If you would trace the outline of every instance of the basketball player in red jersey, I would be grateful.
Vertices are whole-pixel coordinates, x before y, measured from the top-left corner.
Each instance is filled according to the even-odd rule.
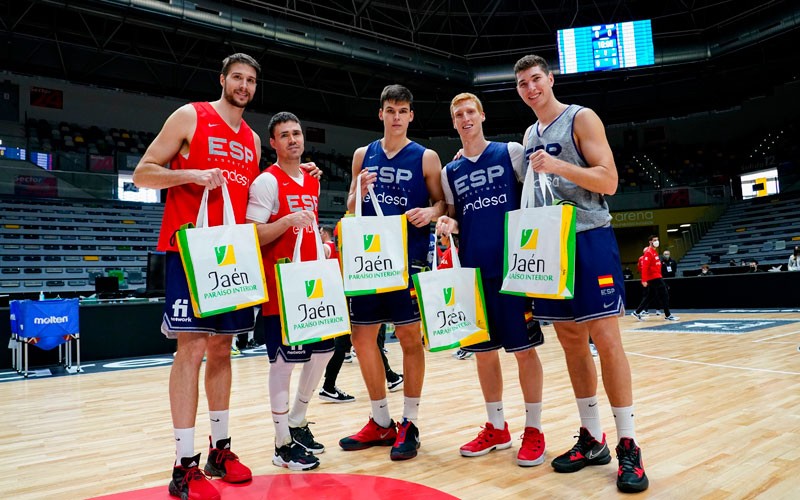
[[[243,112],[254,96],[260,67],[256,60],[241,52],[225,58],[219,79],[223,94],[217,101],[185,104],[171,115],[136,167],[133,178],[138,187],[168,190],[157,250],[166,252],[166,281],[165,310],[161,330],[168,338],[177,338],[177,349],[169,380],[170,403],[176,446],[176,458],[168,493],[181,499],[219,500],[220,494],[199,468],[200,454],[194,455],[194,440],[200,366],[206,354],[205,389],[207,395],[211,430],[209,455],[204,468],[206,474],[221,477],[224,482],[239,483],[250,481],[253,475],[231,450],[228,423],[231,382],[230,350],[231,336],[254,329],[255,319],[252,308],[200,319],[192,314],[186,280],[173,235],[184,223],[195,222],[204,189],[210,188],[208,208],[209,226],[222,224],[222,194],[218,187],[227,184],[237,223],[244,222],[250,185],[259,173],[261,140],[243,119]]]
[[[324,453],[325,447],[314,440],[306,418],[307,409],[334,349],[333,339],[291,347],[282,343],[275,264],[284,259],[292,259],[298,234],[302,231],[301,256],[303,261],[317,259],[316,236],[320,187],[319,181],[303,170],[300,163],[304,150],[304,138],[299,120],[293,113],[281,112],[273,116],[269,123],[270,145],[276,150],[277,162],[268,168],[256,179],[251,187],[247,209],[247,220],[257,225],[270,300],[263,305],[265,338],[270,363],[269,378],[269,396],[273,422],[275,427],[275,451],[272,461],[274,465],[298,471],[314,469],[320,465],[314,454]],[[303,363],[296,395],[290,411],[290,380],[295,363]]]

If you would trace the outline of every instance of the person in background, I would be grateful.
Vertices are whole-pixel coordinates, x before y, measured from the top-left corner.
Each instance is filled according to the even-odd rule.
[[[713,275],[713,272],[712,272],[707,264],[703,264],[701,267],[700,273],[697,275],[702,277],[709,276]]]
[[[794,249],[793,254],[789,257],[788,262],[788,271],[800,271],[800,246],[795,246]]]
[[[753,273],[760,272],[760,270],[758,266],[758,260],[754,260],[749,263],[748,271],[746,272]]]
[[[659,245],[659,238],[655,235],[651,235],[649,239],[649,245],[645,250],[642,257],[642,275],[641,279],[642,285],[645,289],[645,295],[637,308],[632,314],[636,318],[641,321],[643,318],[642,313],[654,298],[658,298],[663,308],[665,319],[671,321],[677,321],[681,318],[671,314],[669,307],[669,294],[666,285],[663,280],[661,273],[662,268],[657,249]]]
[[[662,275],[663,278],[671,278],[676,276],[677,266],[677,262],[671,258],[671,254],[669,250],[665,250],[663,253],[663,257],[661,261]]]

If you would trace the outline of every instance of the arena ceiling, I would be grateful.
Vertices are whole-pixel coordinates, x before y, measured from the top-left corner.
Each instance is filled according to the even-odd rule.
[[[429,0],[425,2],[377,0],[197,1],[179,0],[0,0],[0,68],[23,74],[48,76],[70,81],[193,100],[217,98],[220,61],[231,52],[245,51],[258,59],[264,68],[254,109],[267,113],[287,109],[304,119],[377,130],[377,99],[384,84],[403,83],[415,93],[416,118],[411,131],[416,136],[453,135],[448,110],[449,99],[465,89],[481,95],[486,107],[488,134],[519,133],[533,117],[516,95],[511,68],[518,58],[531,52],[544,56],[557,70],[556,29],[652,18],[656,64],[644,68],[578,75],[556,75],[556,93],[562,102],[574,102],[595,108],[607,123],[623,123],[735,107],[748,99],[769,94],[775,86],[799,79],[800,3],[795,0],[628,0]]]

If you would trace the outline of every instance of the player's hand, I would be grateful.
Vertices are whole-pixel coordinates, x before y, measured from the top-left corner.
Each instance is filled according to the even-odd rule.
[[[449,237],[450,235],[458,232],[458,224],[456,220],[447,216],[442,216],[437,220],[436,227],[436,233]]]
[[[313,177],[319,180],[323,176],[323,172],[320,168],[316,166],[315,162],[310,162],[306,163],[300,163],[300,167]]]
[[[649,284],[645,281],[642,281],[642,285],[643,287],[647,287],[648,285]]]
[[[453,158],[453,161],[460,159],[463,155],[463,148],[460,148],[455,154]]]
[[[417,207],[409,210],[405,212],[407,219],[410,223],[416,227],[423,227],[429,225],[431,221],[433,207]]]
[[[377,181],[377,173],[365,169],[360,172],[359,177],[360,175],[361,180],[361,200],[367,195],[368,191],[368,187],[373,184]]]
[[[557,160],[543,149],[541,149],[533,152],[529,157],[529,166],[537,173],[557,173],[556,171],[558,167]]]
[[[222,173],[222,169],[217,168],[201,170],[194,170],[194,183],[211,189],[214,189],[219,187],[226,183],[226,180]]]
[[[308,210],[303,210],[292,213],[283,217],[292,227],[303,229],[311,226],[316,223],[316,220],[313,212]]]

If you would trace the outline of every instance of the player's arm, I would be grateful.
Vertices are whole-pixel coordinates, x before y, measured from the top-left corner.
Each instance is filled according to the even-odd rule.
[[[268,222],[272,214],[277,213],[279,202],[277,181],[274,176],[268,173],[262,173],[253,183],[250,188],[246,219],[247,222],[256,224],[256,229],[261,247],[277,239],[292,227],[303,228],[309,227],[316,223],[314,212],[306,210],[291,213],[272,222]]]
[[[593,110],[585,108],[576,113],[574,124],[574,137],[578,149],[586,160],[588,166],[584,168],[553,157],[543,149],[533,152],[529,158],[531,167],[537,172],[551,173],[562,177],[592,192],[608,195],[615,194],[618,184],[618,175],[613,155],[605,133],[605,128],[601,120]]]
[[[436,220],[446,212],[446,205],[442,188],[441,177],[442,165],[437,153],[427,148],[423,155],[422,166],[424,178],[431,202],[431,206],[414,208],[406,212],[407,220],[417,227],[423,227]]]
[[[196,111],[190,103],[176,110],[166,121],[162,129],[147,149],[134,171],[133,178],[134,184],[138,187],[157,189],[163,189],[179,185],[193,183],[211,188],[219,187],[226,181],[219,168],[203,170],[190,169],[174,170],[165,167],[179,152],[187,153],[194,133],[197,121]]]
[[[361,181],[361,193],[359,193],[362,200],[367,193],[367,189],[369,185],[374,183],[377,178],[377,174],[362,168],[363,161],[366,153],[367,147],[361,147],[356,150],[353,156],[352,164],[351,168],[352,178],[347,200],[347,209],[351,214],[355,213],[356,194],[358,175],[362,176]]]
[[[441,169],[440,176],[440,183],[442,188],[447,211],[446,215],[439,217],[436,224],[436,232],[445,235],[458,234],[458,223],[455,219],[455,214],[454,197],[449,184],[447,171],[447,167]]]

